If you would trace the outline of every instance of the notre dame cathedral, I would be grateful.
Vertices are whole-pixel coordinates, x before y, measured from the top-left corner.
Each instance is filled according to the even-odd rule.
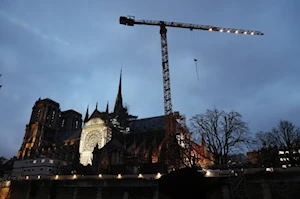
[[[137,116],[130,115],[127,108],[123,106],[122,91],[122,74],[121,72],[118,91],[113,111],[109,112],[108,103],[105,111],[99,111],[97,105],[90,115],[88,107],[83,121],[82,115],[74,110],[61,111],[59,103],[48,98],[44,99],[38,99],[33,106],[30,121],[26,126],[26,130],[22,144],[17,157],[20,159],[30,159],[43,156],[67,161],[73,170],[82,167],[89,167],[93,172],[98,173],[113,172],[115,169],[124,171],[128,166],[147,165],[157,165],[158,168],[163,164],[164,154],[162,149],[165,136],[164,116],[152,117],[151,118],[137,119]],[[184,122],[179,127],[186,128]],[[182,142],[178,140],[178,146]]]

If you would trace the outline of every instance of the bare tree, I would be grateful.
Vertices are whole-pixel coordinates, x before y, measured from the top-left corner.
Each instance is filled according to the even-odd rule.
[[[285,147],[289,149],[293,146],[292,145],[295,141],[299,141],[300,129],[296,127],[295,127],[293,123],[288,121],[280,120],[280,121],[277,126],[272,129],[272,133],[273,135],[277,140],[280,145],[280,147]]]
[[[190,119],[191,126],[193,131],[198,134],[203,135],[205,140],[207,149],[211,152],[213,157],[212,161],[216,164],[226,164],[228,160],[228,154],[233,153],[235,149],[240,149],[244,146],[250,142],[249,129],[246,123],[242,119],[242,117],[240,113],[233,111],[228,113],[222,110],[215,109],[211,110],[207,110],[205,114],[198,114],[194,116]]]
[[[280,141],[277,136],[277,135],[272,132],[265,132],[261,131],[255,134],[255,139],[253,141],[253,146],[256,146],[257,149],[268,148],[279,147],[281,145]]]

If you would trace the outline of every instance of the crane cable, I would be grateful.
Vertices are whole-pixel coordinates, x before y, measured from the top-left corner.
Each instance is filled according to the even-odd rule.
[[[197,61],[198,61],[196,57],[196,53],[195,40],[194,36],[193,29],[189,29],[191,30],[191,38],[193,53],[194,60],[196,71],[198,81],[199,79],[198,68]]]

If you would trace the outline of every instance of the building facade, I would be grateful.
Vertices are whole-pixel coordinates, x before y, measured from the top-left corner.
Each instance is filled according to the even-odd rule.
[[[42,157],[46,157],[52,159],[64,160],[73,165],[73,168],[80,169],[79,166],[89,167],[96,173],[102,171],[109,172],[118,167],[123,169],[129,165],[141,167],[141,165],[153,164],[160,165],[165,164],[165,155],[164,151],[165,135],[165,116],[160,116],[141,119],[137,119],[137,116],[130,115],[127,108],[123,106],[122,89],[122,74],[121,72],[118,91],[113,112],[109,112],[108,103],[105,111],[99,111],[97,105],[90,116],[88,107],[83,121],[82,115],[74,110],[61,111],[59,103],[48,98],[44,99],[39,99],[33,106],[30,120],[26,127],[24,138],[17,157],[22,160],[34,160]],[[177,118],[176,124],[176,137],[179,148],[184,147],[184,143],[190,144],[189,140],[188,131],[185,124],[185,117],[180,116],[179,112],[174,113]],[[194,149],[193,153],[199,155],[206,155],[206,149],[202,147],[199,151]],[[192,146],[197,148],[196,143]]]
[[[67,166],[67,162],[56,159],[53,159],[45,157],[40,157],[42,158],[30,159],[22,160],[18,160],[14,161],[13,169],[11,177],[14,179],[39,179],[48,178],[59,171],[60,167]]]

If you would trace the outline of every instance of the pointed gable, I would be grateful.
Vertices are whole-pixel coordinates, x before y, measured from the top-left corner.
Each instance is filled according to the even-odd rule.
[[[100,112],[98,109],[98,104],[97,102],[95,110],[93,112],[89,118],[88,121],[94,118],[99,118],[103,120],[104,120],[104,121],[109,119],[109,113],[107,112]]]

